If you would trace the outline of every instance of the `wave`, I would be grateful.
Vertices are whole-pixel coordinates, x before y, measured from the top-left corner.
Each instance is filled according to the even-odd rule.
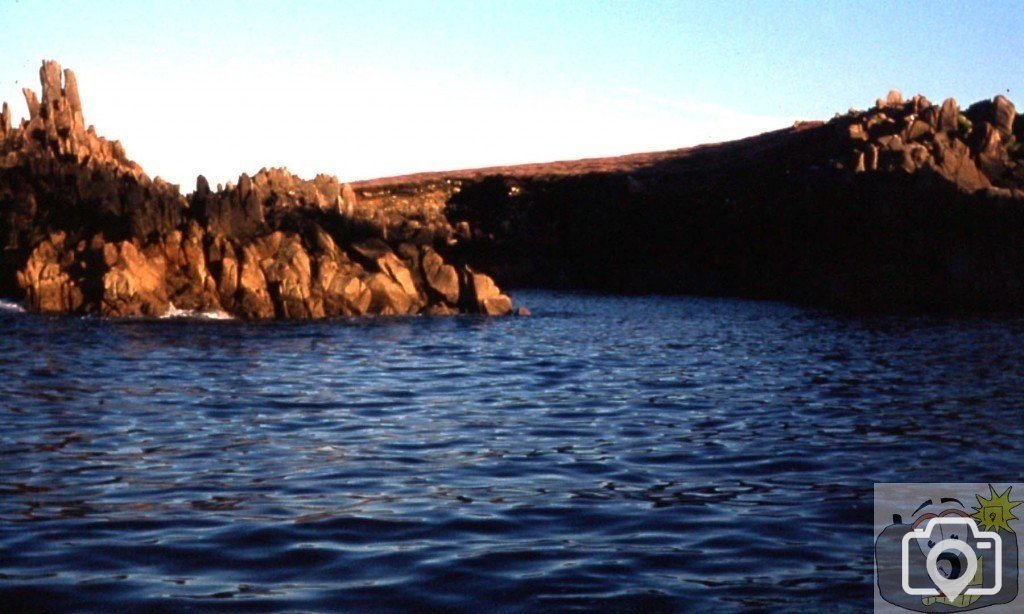
[[[209,310],[205,311],[197,310],[179,309],[172,302],[167,312],[160,316],[160,319],[195,319],[218,320],[230,320],[235,319],[231,315],[223,311],[217,310]]]
[[[24,313],[25,309],[19,304],[15,302],[6,300],[0,299],[0,311],[7,312]]]
[[[226,312],[218,310],[206,310],[208,311],[179,309],[172,303],[166,313],[160,316],[160,319],[193,319],[216,320],[232,320],[235,318]],[[26,313],[25,308],[16,302],[8,300],[0,299],[0,313]]]

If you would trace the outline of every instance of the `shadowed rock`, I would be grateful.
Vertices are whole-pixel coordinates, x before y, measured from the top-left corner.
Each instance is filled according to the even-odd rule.
[[[947,133],[952,132],[958,129],[960,113],[958,103],[952,98],[947,98],[942,105],[938,115],[938,123],[937,128],[942,131]]]
[[[1024,137],[1024,127],[1011,102],[1001,97],[972,105],[964,112],[952,98],[937,106],[921,95],[906,101],[894,91],[866,111],[852,111],[826,122],[797,122],[794,127],[736,141],[678,150],[607,158],[412,175],[354,183],[361,205],[398,212],[418,210],[424,226],[454,242],[449,254],[491,274],[504,286],[536,286],[630,293],[692,293],[783,299],[866,310],[1024,310]],[[464,295],[480,291],[460,272]],[[428,289],[435,284],[423,259]]]
[[[454,267],[444,263],[443,259],[432,249],[426,248],[422,261],[423,272],[429,291],[433,292],[449,306],[457,305],[460,294],[458,273]]]

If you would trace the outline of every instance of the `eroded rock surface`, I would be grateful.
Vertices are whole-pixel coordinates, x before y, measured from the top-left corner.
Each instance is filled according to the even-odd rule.
[[[177,186],[149,177],[125,153],[119,142],[98,137],[92,126],[86,127],[75,74],[48,60],[40,69],[41,97],[25,89],[29,118],[14,127],[9,106],[5,102],[0,115],[0,295],[22,300],[29,310],[51,313],[98,314],[109,316],[158,316],[172,309],[220,310],[249,319],[305,319],[372,314],[444,314],[466,312],[498,315],[511,312],[511,303],[502,311],[501,292],[486,305],[472,296],[473,288],[459,286],[457,270],[469,276],[466,265],[454,266],[436,251],[447,247],[445,233],[423,232],[416,219],[399,219],[358,203],[353,187],[325,174],[306,182],[282,169],[263,169],[252,176],[243,173],[236,184],[214,190],[201,175],[194,192],[185,198]]]

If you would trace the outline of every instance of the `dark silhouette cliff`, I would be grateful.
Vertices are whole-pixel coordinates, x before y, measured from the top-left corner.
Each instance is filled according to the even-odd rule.
[[[539,286],[631,293],[693,293],[791,300],[851,309],[933,311],[1024,309],[1024,121],[1004,96],[962,109],[951,98],[938,106],[919,96],[905,102],[895,91],[868,111],[851,111],[826,122],[798,122],[794,127],[737,141],[666,152],[579,161],[415,175],[352,184],[360,198],[397,211],[419,209],[447,222],[462,239],[450,253],[479,267],[507,286]]]

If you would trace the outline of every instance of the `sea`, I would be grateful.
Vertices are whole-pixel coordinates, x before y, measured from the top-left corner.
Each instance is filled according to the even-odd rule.
[[[864,315],[780,303],[718,298],[637,297],[522,291],[512,297],[532,310],[532,317],[418,317],[251,323],[180,311],[167,319],[120,321],[27,314],[8,302],[0,308],[0,611],[716,611],[864,611],[872,606],[872,489],[875,482],[1006,482],[1021,478],[1024,456],[1024,318]]]

